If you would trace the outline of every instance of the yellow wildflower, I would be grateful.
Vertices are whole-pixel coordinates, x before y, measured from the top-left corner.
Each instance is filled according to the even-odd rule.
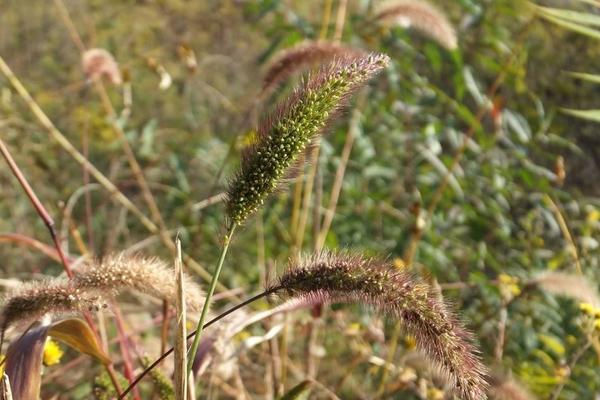
[[[498,279],[501,284],[508,285],[515,284],[518,282],[518,278],[503,273],[498,276]]]
[[[588,303],[580,303],[579,307],[580,311],[587,315],[594,315],[596,310],[594,306],[592,304]]]
[[[521,291],[520,287],[516,284],[510,284],[508,288],[511,293],[513,296],[517,296],[521,294]]]
[[[52,340],[48,340],[45,345],[43,357],[43,361],[46,366],[54,365],[59,363],[64,353],[58,344],[58,343]]]
[[[519,281],[517,277],[515,277],[505,274],[501,274],[497,277],[500,283],[500,290],[503,297],[507,298],[511,298],[520,295],[521,289],[518,284]]]
[[[0,355],[0,364],[1,362],[0,369],[0,375],[1,377],[4,373],[6,362],[5,363],[6,356],[1,354]]]
[[[594,322],[594,328],[596,331],[600,331],[600,319],[596,319]]]
[[[588,214],[586,218],[588,223],[594,223],[598,221],[600,221],[600,211],[595,209],[592,209]]]

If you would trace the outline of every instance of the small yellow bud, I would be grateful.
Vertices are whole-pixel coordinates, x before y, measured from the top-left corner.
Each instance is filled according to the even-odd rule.
[[[393,262],[394,266],[398,269],[401,270],[407,268],[407,266],[402,258],[398,257],[393,260]]]
[[[596,319],[594,322],[594,328],[595,330],[600,332],[600,319]]]
[[[517,296],[521,294],[521,290],[519,286],[516,284],[511,284],[509,287],[509,289],[511,293],[513,296]]]
[[[436,388],[429,388],[427,392],[427,399],[430,400],[443,400],[444,396],[444,392]]]
[[[52,340],[48,340],[44,348],[43,361],[46,366],[54,365],[59,363],[61,359],[64,354],[63,350],[60,347],[56,342]]]
[[[588,303],[580,303],[579,307],[580,311],[587,315],[589,315],[591,316],[595,314],[595,308],[592,304]]]
[[[571,372],[569,367],[565,365],[561,366],[560,366],[555,369],[555,376],[561,380],[561,381],[569,377]]]
[[[498,279],[501,284],[508,285],[514,284],[518,282],[518,278],[510,276],[510,275],[502,273],[498,277]]]
[[[354,336],[359,334],[361,330],[361,325],[358,323],[353,323],[349,325],[348,326],[344,333],[349,336]]]
[[[414,350],[416,347],[416,341],[415,337],[414,337],[410,335],[404,337],[404,345],[406,349],[410,350]]]

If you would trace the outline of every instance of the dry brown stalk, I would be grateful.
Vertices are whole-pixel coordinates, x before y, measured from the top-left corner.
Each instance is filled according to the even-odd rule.
[[[174,347],[175,351],[174,384],[175,392],[175,400],[186,400],[187,392],[187,386],[188,382],[186,370],[187,362],[186,353],[187,349],[186,316],[185,282],[183,270],[183,264],[181,258],[181,242],[177,236],[176,241],[177,255],[175,258],[175,269],[177,290],[176,303],[176,324],[177,328],[175,334],[175,343]]]
[[[118,189],[113,183],[82,155],[56,127],[31,96],[27,90],[13,73],[2,57],[0,55],[0,72],[2,72],[24,101],[41,124],[49,133],[54,140],[83,167],[88,170],[93,177],[125,208],[138,218],[138,219],[146,229],[152,233],[160,234],[160,229],[125,196]],[[211,279],[211,274],[207,272],[204,268],[191,257],[184,252],[183,257],[184,263],[204,279],[208,281]],[[218,282],[217,287],[220,291],[225,291],[228,289],[223,285]],[[166,242],[162,234],[160,238],[164,240],[166,245],[175,246],[170,239]]]

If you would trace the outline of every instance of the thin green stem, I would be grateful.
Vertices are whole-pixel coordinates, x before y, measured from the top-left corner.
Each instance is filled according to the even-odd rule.
[[[221,253],[214,273],[210,282],[206,298],[196,330],[196,334],[192,345],[188,353],[187,370],[188,375],[191,373],[194,361],[198,348],[203,328],[204,323],[210,307],[212,297],[227,253],[232,236],[237,225],[234,222],[225,237]]]
[[[227,310],[203,325],[203,328],[206,328],[238,310],[254,302],[272,294],[282,289],[282,286],[276,286],[268,289],[232,307]],[[174,347],[172,347],[164,353],[144,370],[138,376],[130,386],[123,392],[119,398],[119,400],[124,399],[131,390],[153,369],[167,357],[174,352]],[[187,335],[186,339],[190,339],[198,333],[196,330]],[[4,361],[4,360],[0,362],[1,367]]]

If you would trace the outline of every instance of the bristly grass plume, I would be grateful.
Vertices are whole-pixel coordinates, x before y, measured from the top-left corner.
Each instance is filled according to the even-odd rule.
[[[95,48],[85,51],[82,55],[82,67],[87,78],[93,81],[106,77],[113,85],[120,85],[122,82],[122,76],[118,65],[111,53],[104,49],[100,48]]]
[[[260,125],[258,142],[243,154],[241,170],[229,185],[226,212],[231,224],[238,225],[261,206],[267,196],[274,190],[305,148],[326,126],[331,119],[341,108],[349,95],[387,65],[390,59],[384,54],[370,54],[364,56],[339,58],[301,85],[289,99],[278,107],[274,113]]]
[[[0,314],[0,327],[3,335],[6,329],[15,323],[20,322],[37,320],[47,314],[56,314],[80,311],[96,307],[102,301],[98,293],[81,290],[66,279],[58,278],[24,284],[5,296],[2,310]]]
[[[78,288],[94,290],[104,293],[110,293],[115,294],[124,289],[131,289],[158,298],[174,302],[177,294],[175,271],[163,261],[155,257],[143,257],[139,255],[128,255],[121,253],[108,256],[101,260],[86,263],[82,271],[74,276],[73,281]],[[193,311],[198,311],[198,306],[204,302],[204,292],[192,279],[189,275],[184,274],[186,292],[185,296],[188,307]]]
[[[364,54],[363,50],[353,48],[346,45],[322,41],[306,41],[288,49],[283,50],[275,56],[264,76],[262,94],[268,93],[282,81],[289,77],[296,72],[304,69],[313,65],[321,64],[322,65],[330,62],[337,58],[357,57]]]
[[[375,20],[388,24],[397,24],[404,28],[413,28],[418,31],[434,40],[447,49],[452,50],[457,47],[457,37],[454,29],[443,12],[427,2],[423,0],[398,0],[385,3],[376,14]]]
[[[555,295],[567,297],[580,302],[588,303],[596,307],[600,307],[600,296],[597,289],[591,283],[589,279],[585,276],[553,271],[546,271],[533,279],[532,283],[544,290]]]
[[[322,253],[297,262],[292,260],[287,271],[272,287],[277,288],[277,292],[289,298],[303,298],[311,302],[317,299],[323,302],[349,302],[371,306],[382,312],[400,320],[408,333],[415,337],[418,347],[444,372],[462,398],[469,400],[477,400],[484,399],[487,385],[485,377],[486,371],[479,358],[477,349],[471,344],[472,338],[440,298],[438,293],[434,293],[429,285],[418,280],[406,271],[400,271],[388,263],[375,259],[365,258],[357,255]]]
[[[81,270],[76,272],[72,279],[57,278],[24,284],[5,297],[0,315],[0,326],[3,331],[15,322],[36,320],[47,314],[51,315],[76,312],[104,305],[101,298],[113,296],[126,289],[135,290],[162,299],[172,301],[176,295],[174,272],[168,268],[166,264],[155,258],[148,258],[120,254],[107,257],[103,260],[90,262]],[[196,307],[204,301],[203,292],[190,278],[186,277],[187,298],[190,307]]]
[[[489,378],[490,386],[489,391],[490,399],[497,400],[535,400],[536,398],[519,382],[514,378],[509,376],[493,375]]]

